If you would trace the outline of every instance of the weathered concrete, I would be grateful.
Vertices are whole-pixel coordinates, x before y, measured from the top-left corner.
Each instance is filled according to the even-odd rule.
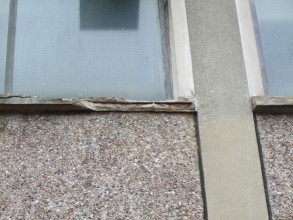
[[[26,96],[4,95],[0,96],[0,111],[17,112],[38,112],[36,111],[44,112],[69,111],[78,111],[115,112],[181,112],[185,112],[194,113],[196,109],[195,107],[194,100],[190,100],[185,98],[180,98],[176,100],[157,101],[153,102],[149,101],[141,101],[129,100],[121,98],[86,98],[88,99],[78,98],[67,99],[59,98],[45,98]]]
[[[199,219],[203,219],[203,207],[195,130],[194,114],[132,113],[102,113],[70,114],[5,114],[1,113],[0,121],[0,219]]]
[[[272,214],[272,218],[278,220],[285,220],[293,219],[293,115],[280,115],[258,114],[256,118],[260,137],[261,148],[262,152],[267,183],[267,188]]]
[[[186,0],[189,29],[197,100],[200,140],[202,152],[208,213],[209,220],[245,220],[249,219],[258,220],[268,220],[268,215],[256,137],[253,116],[249,99],[249,94],[244,65],[244,60],[241,48],[240,35],[237,20],[235,1],[231,0]]]
[[[262,112],[275,113],[273,112],[282,113],[280,112],[287,113],[292,113],[293,111],[293,97],[280,97],[260,96],[254,96],[256,97],[252,97],[251,102],[252,106],[252,110],[255,112]]]

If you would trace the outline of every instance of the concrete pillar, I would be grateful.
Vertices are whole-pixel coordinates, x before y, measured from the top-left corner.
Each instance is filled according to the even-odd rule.
[[[194,73],[195,86],[198,108],[199,131],[202,154],[207,204],[208,220],[268,220],[268,215],[256,136],[252,111],[250,107],[248,86],[245,71],[235,4],[235,0],[186,0],[187,13]]]

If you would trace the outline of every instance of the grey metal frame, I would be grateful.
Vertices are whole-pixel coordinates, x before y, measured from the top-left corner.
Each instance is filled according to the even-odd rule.
[[[15,41],[16,30],[17,14],[17,8],[18,0],[10,0],[9,13],[9,21],[8,30],[7,43],[6,60],[5,79],[5,88],[4,93],[7,94],[12,94],[13,82],[13,75],[14,61]]]

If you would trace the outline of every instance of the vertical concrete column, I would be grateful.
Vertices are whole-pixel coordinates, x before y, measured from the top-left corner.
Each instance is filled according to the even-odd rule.
[[[250,107],[248,86],[245,71],[236,11],[236,6],[234,0],[186,0],[189,31],[190,37],[193,66],[198,109],[199,130],[204,172],[207,202],[208,220],[267,220],[268,216],[256,136],[252,111]]]

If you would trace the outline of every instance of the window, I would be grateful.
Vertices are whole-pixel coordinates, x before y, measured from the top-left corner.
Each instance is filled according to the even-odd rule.
[[[255,15],[255,19],[254,21],[257,25],[257,30],[259,43],[259,47],[264,68],[268,95],[277,96],[288,96],[293,95],[293,22],[293,0],[254,0],[252,2]]]
[[[50,1],[38,0],[10,1],[10,11],[8,12],[7,1],[0,0],[6,10],[3,14],[9,17],[9,25],[8,29],[1,31],[1,36],[8,36],[6,68],[5,93],[20,94],[27,94],[35,96],[58,97],[118,97],[148,100],[166,100],[170,95],[166,85],[170,79],[168,71],[167,57],[163,57],[166,46],[165,33],[161,24],[163,17],[159,14],[163,12],[158,0],[54,0]]]
[[[188,66],[192,62],[185,59],[190,59],[189,42],[184,32],[180,33],[182,29],[187,30],[187,23],[178,28],[178,21],[176,13],[166,16],[166,10],[178,6],[178,3],[170,3],[166,9],[167,4],[175,1],[153,0],[26,0],[21,1],[13,0],[0,0],[0,36],[2,40],[0,44],[0,94],[23,94],[44,97],[115,97],[139,100],[147,100],[151,101],[164,100],[180,97],[191,97],[193,93],[192,69]],[[175,44],[183,33],[184,39],[179,44]],[[168,31],[169,21],[174,25],[170,29],[171,35]],[[182,81],[183,77],[187,82],[182,90]],[[184,1],[180,0],[179,7],[185,6]],[[183,58],[178,58],[181,51]],[[186,73],[180,75],[184,68]]]
[[[236,0],[242,40],[243,48],[251,94],[253,96],[261,96],[265,95],[272,96],[293,96],[293,17],[293,1],[289,0],[244,0],[246,1]]]

